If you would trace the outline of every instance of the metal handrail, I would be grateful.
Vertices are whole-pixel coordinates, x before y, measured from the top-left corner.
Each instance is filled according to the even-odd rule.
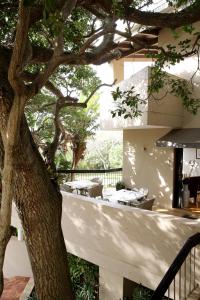
[[[191,250],[200,243],[200,233],[197,233],[190,237],[189,237],[176,257],[171,265],[163,278],[156,289],[151,298],[151,300],[158,300],[163,298],[170,285],[186,259]]]
[[[116,168],[112,169],[100,169],[84,170],[86,169],[82,170],[74,170],[58,169],[57,172],[60,173],[70,174],[74,173],[72,174],[77,173],[108,173],[122,171],[122,168]]]

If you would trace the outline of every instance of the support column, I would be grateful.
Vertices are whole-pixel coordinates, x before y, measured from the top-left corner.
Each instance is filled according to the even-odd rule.
[[[115,83],[119,83],[119,82],[124,80],[124,60],[122,59],[118,59],[120,60],[116,60],[112,61],[113,71],[113,76],[115,80],[116,78],[117,82]]]
[[[115,273],[111,272],[108,270],[102,267],[99,267],[99,300],[123,300],[123,277],[122,277]]]

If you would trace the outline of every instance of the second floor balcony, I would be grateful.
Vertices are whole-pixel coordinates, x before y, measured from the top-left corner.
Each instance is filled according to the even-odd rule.
[[[134,118],[130,118],[124,119],[122,115],[122,117],[118,117],[112,118],[111,111],[115,109],[116,105],[114,102],[111,94],[111,89],[102,95],[101,102],[101,125],[102,129],[110,130],[117,129],[145,128],[162,127],[167,127],[178,128],[182,127],[183,123],[184,110],[180,99],[173,95],[167,92],[167,87],[162,89],[158,92],[148,97],[148,87],[151,83],[151,67],[146,67],[137,73],[133,75],[129,78],[121,82],[112,89],[115,90],[117,86],[123,91],[127,90],[134,86],[136,93],[140,94],[141,99],[147,99],[144,104],[140,105],[139,109],[142,113],[140,117]],[[169,77],[174,77],[174,76],[169,74]]]

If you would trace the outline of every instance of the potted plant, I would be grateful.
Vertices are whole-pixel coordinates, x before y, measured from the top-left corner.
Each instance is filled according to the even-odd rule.
[[[123,189],[125,189],[125,183],[122,181],[118,181],[116,184],[116,189],[117,191]]]

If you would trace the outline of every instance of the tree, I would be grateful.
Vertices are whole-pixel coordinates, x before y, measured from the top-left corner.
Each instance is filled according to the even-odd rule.
[[[131,30],[133,23],[162,28],[167,26],[172,28],[193,23],[200,19],[200,0],[193,1],[181,0],[170,0],[171,5],[188,4],[184,9],[169,13],[152,13],[150,4],[155,1],[143,0],[124,0],[118,1],[92,0],[2,0],[0,4],[0,22],[1,26],[0,35],[0,118],[1,148],[2,192],[0,215],[0,259],[1,281],[0,293],[3,288],[3,279],[2,272],[5,252],[12,230],[10,225],[11,219],[11,205],[14,198],[24,229],[26,241],[35,281],[36,292],[40,300],[57,299],[55,300],[73,299],[67,264],[67,254],[61,227],[62,199],[60,192],[50,179],[49,174],[30,133],[24,114],[24,110],[28,102],[44,87],[50,90],[58,97],[59,101],[65,101],[71,104],[72,100],[62,93],[62,91],[53,84],[53,77],[60,66],[76,65],[101,64],[105,62],[124,57],[145,48],[149,50],[154,49],[158,38],[151,38],[146,34],[133,35]],[[127,30],[122,32],[117,28],[116,24],[119,19],[125,20]],[[116,33],[126,41],[116,42],[114,38]],[[152,28],[146,30],[151,33]],[[168,53],[164,53],[166,58]]]
[[[72,149],[73,155],[71,166],[73,170],[83,156],[86,146],[86,141],[87,137],[92,136],[97,126],[96,121],[98,114],[98,104],[97,97],[93,97],[94,91],[95,91],[104,84],[100,84],[100,81],[91,67],[85,66],[69,66],[57,71],[57,78],[54,73],[54,86],[62,88],[62,92],[66,94],[68,98],[68,101],[62,101],[47,90],[44,89],[30,101],[25,110],[29,126],[34,139],[40,150],[45,160],[46,164],[50,169],[51,173],[56,175],[56,169],[55,160],[59,161],[58,152],[59,149],[61,157],[68,152],[66,151]],[[86,107],[85,101],[89,102]]]
[[[82,169],[104,169],[117,168],[121,168],[122,166],[122,143],[118,140],[110,138],[112,137],[107,138],[103,137],[102,139],[98,138],[97,140],[93,141],[91,140],[86,151],[86,153],[84,159],[80,164]]]

